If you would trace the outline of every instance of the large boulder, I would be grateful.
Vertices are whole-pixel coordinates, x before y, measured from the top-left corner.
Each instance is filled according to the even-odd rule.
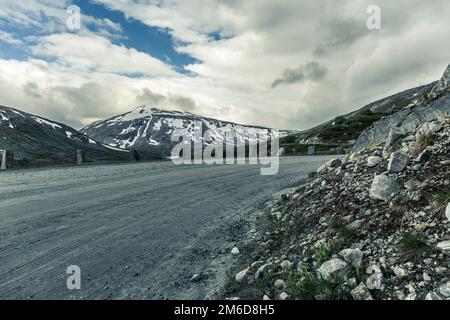
[[[399,187],[397,183],[393,179],[386,175],[382,174],[374,177],[370,190],[370,197],[381,200],[386,200],[393,196],[397,191]]]
[[[334,258],[323,263],[320,267],[318,271],[322,277],[326,280],[327,280],[334,277],[344,277],[346,276],[347,268],[348,266],[346,262],[338,258]]]
[[[391,172],[402,172],[405,168],[408,162],[409,158],[409,156],[405,153],[401,151],[397,151],[392,153],[390,159],[388,166],[388,171]]]

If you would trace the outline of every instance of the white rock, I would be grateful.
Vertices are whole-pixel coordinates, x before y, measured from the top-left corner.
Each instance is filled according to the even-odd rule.
[[[388,166],[388,171],[391,172],[402,172],[405,168],[408,162],[409,158],[409,156],[405,153],[401,151],[397,151],[392,153],[390,159]]]
[[[449,220],[450,222],[450,201],[447,205],[445,213],[447,220]]]
[[[370,167],[374,167],[379,165],[382,161],[382,157],[378,156],[369,156],[367,160],[367,166]]]
[[[286,300],[290,297],[289,296],[287,293],[283,292],[279,295],[279,300]]]
[[[235,247],[231,250],[231,254],[235,255],[239,255],[240,254],[240,250],[236,247]]]
[[[398,189],[398,184],[392,179],[386,175],[382,174],[381,175],[377,175],[375,176],[371,185],[370,192],[370,196],[373,198],[381,200],[386,200],[395,194]]]
[[[327,280],[332,277],[341,277],[345,276],[347,268],[347,263],[339,258],[335,258],[327,261],[323,263],[320,267],[318,271],[325,280]]]
[[[402,278],[407,276],[408,274],[406,270],[398,266],[395,266],[391,268],[394,273],[398,278]]]
[[[266,264],[265,264],[259,267],[255,274],[255,279],[257,280],[264,274],[266,267],[267,269],[270,265],[270,263]]]
[[[265,301],[268,301],[272,299],[268,296],[266,295],[263,296],[263,297],[264,302]]]
[[[437,244],[437,248],[447,255],[450,254],[450,240],[446,240],[448,241],[443,241]]]
[[[236,282],[240,283],[244,281],[246,278],[248,274],[248,272],[250,268],[248,268],[246,269],[241,271],[235,275],[235,278]]]

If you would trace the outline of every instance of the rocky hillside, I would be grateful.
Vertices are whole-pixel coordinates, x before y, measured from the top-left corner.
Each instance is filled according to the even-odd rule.
[[[241,244],[240,252],[239,268],[224,288],[224,297],[267,299],[411,299],[450,300],[450,101],[448,69],[441,80],[432,86],[420,101],[399,110],[391,116],[376,123],[359,138],[354,152],[325,164],[303,184],[269,203],[267,209],[256,217],[251,232],[252,242]]]
[[[339,116],[316,127],[291,135],[291,139],[295,139],[301,143],[311,144],[324,143],[329,144],[352,145],[361,133],[375,122],[383,118],[394,114],[405,107],[419,100],[427,94],[436,84],[436,82],[426,85],[410,89],[369,104],[360,109],[345,115]]]
[[[159,156],[169,156],[173,145],[171,141],[171,135],[174,130],[179,130],[186,136],[191,137],[195,140],[193,123],[197,121],[202,123],[203,131],[208,130],[213,130],[212,138],[216,140],[223,139],[225,130],[248,129],[259,129],[264,134],[268,135],[268,129],[261,127],[244,126],[237,124],[200,116],[192,113],[175,111],[167,111],[145,106],[141,106],[130,112],[104,120],[95,122],[84,128],[80,131],[93,139],[114,147],[124,149],[134,149],[142,152]],[[199,141],[194,142],[204,142],[202,137]]]
[[[102,145],[66,125],[52,121],[11,108],[0,106],[0,149],[11,150],[14,154],[14,166],[31,166],[48,165],[75,164],[77,159],[77,150],[84,150],[87,155],[87,159],[91,161],[110,161],[129,160],[129,156],[127,152],[113,150]]]

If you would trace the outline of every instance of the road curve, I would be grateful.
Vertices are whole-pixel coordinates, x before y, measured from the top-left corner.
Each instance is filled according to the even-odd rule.
[[[261,176],[258,166],[227,165],[219,166],[175,166],[169,162],[157,162],[8,171],[0,173],[0,299],[202,299],[222,281],[233,259],[228,250],[246,234],[246,218],[274,193],[295,184],[309,172],[317,168],[330,157],[290,157],[281,159],[280,172],[274,176]],[[81,290],[68,290],[66,283],[68,276],[65,271],[72,264],[81,268]],[[193,274],[201,274],[201,280],[194,282],[190,280]]]

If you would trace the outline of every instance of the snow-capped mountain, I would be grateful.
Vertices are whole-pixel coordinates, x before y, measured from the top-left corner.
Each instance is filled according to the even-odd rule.
[[[269,137],[270,133],[270,129],[262,127],[252,126],[246,126],[201,116],[187,112],[169,111],[147,106],[140,106],[134,110],[108,119],[95,122],[82,129],[81,132],[94,139],[102,143],[116,148],[129,149],[161,154],[166,156],[170,154],[171,146],[173,146],[173,142],[171,142],[171,136],[174,130],[185,137],[189,137],[195,142],[208,143],[203,137],[203,133],[208,130],[213,141],[224,141],[225,132],[231,130],[237,134],[242,129],[251,134],[258,134],[262,137]],[[195,123],[202,123],[202,134],[196,136],[194,128]],[[243,143],[245,136],[237,135],[239,141]]]
[[[8,107],[0,106],[0,149],[13,151],[16,164],[21,165],[42,165],[71,164],[76,163],[77,155],[77,150],[81,150],[85,151],[89,159],[98,161],[107,160],[129,160],[129,153],[106,147],[74,129],[66,125],[33,115]]]

